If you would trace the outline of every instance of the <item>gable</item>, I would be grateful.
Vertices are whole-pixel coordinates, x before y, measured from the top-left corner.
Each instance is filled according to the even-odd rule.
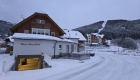
[[[22,21],[17,24],[11,28],[11,29],[13,33],[18,32],[22,33],[24,31],[18,31],[20,27],[20,30],[25,29],[23,28],[30,29],[31,29],[31,27],[46,28],[50,28],[54,31],[60,32],[58,33],[61,35],[65,34],[65,32],[51,19],[47,14],[41,13],[35,13],[33,14]],[[38,24],[34,22],[38,19],[46,21],[45,22],[45,24],[41,25],[43,24]]]

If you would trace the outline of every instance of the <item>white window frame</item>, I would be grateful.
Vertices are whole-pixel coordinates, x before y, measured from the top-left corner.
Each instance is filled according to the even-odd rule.
[[[37,34],[46,35],[46,32],[49,36],[50,34],[50,30],[48,29],[44,29],[36,28],[32,28],[32,34]]]
[[[56,36],[55,35],[55,32],[51,32],[51,36]],[[54,35],[52,35],[52,34],[53,34]]]

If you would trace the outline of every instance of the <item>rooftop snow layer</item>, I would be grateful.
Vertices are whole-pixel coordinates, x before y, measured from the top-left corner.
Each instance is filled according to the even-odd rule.
[[[66,34],[65,34],[62,36],[60,37],[65,38],[79,38],[79,40],[86,41],[85,37],[78,31],[66,30],[67,29],[63,30]]]
[[[105,36],[97,33],[96,33],[90,33],[98,37],[103,38]]]
[[[14,42],[14,39],[12,39],[12,36],[10,36],[5,39],[8,39],[12,42]]]
[[[13,37],[11,38],[16,39],[16,38],[23,39],[39,39],[50,40],[61,41],[68,42],[77,43],[71,40],[65,39],[61,39],[57,37],[50,36],[46,35],[35,34],[31,34],[19,33],[14,33]]]

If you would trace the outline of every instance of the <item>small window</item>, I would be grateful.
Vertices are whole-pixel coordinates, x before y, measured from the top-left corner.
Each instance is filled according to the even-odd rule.
[[[29,30],[23,30],[25,31],[23,32],[28,34],[29,32]]]
[[[62,50],[62,45],[59,45],[59,50]]]
[[[55,36],[55,32],[51,32],[51,36]]]
[[[45,20],[43,20],[37,19],[37,23],[45,24]]]

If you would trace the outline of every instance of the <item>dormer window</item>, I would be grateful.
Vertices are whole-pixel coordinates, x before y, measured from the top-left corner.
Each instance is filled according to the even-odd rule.
[[[37,23],[44,24],[45,24],[45,20],[43,20],[37,19]]]

